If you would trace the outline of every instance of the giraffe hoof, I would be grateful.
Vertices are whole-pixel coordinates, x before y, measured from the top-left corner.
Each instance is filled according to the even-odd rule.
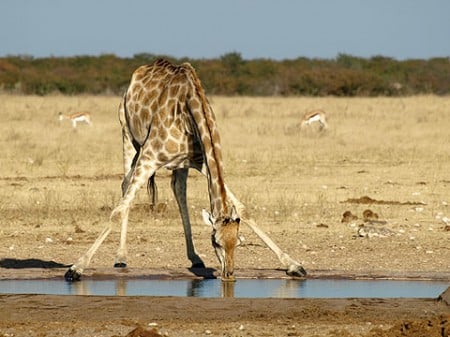
[[[114,268],[126,268],[127,266],[128,265],[124,262],[118,262],[114,264]]]
[[[71,282],[80,281],[81,277],[81,273],[77,271],[72,269],[68,269],[64,276],[64,277],[67,282]]]
[[[307,273],[303,267],[299,265],[293,265],[289,266],[288,270],[286,270],[286,274],[290,276],[299,277],[304,277],[308,274]]]

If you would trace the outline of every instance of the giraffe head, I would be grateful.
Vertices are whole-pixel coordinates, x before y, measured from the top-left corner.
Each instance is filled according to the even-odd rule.
[[[214,218],[210,213],[205,210],[202,211],[203,219],[205,223],[211,225],[213,228],[211,236],[213,248],[221,264],[222,281],[235,281],[234,274],[234,252],[239,242],[238,236],[240,219],[234,207],[232,207],[231,213],[229,216]]]

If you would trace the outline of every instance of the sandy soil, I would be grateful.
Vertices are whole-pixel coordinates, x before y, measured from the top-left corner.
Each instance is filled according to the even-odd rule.
[[[450,332],[450,300],[447,292],[446,300],[430,299],[357,299],[325,300],[297,299],[220,299],[74,296],[0,295],[0,337],[18,336],[263,336],[448,336]],[[437,211],[407,198],[371,198],[357,195],[353,198],[341,196],[334,211],[315,221],[290,219],[281,221],[275,216],[260,222],[264,230],[294,258],[302,262],[311,277],[370,277],[450,280],[449,227],[433,216]],[[41,209],[40,199],[27,209],[5,208],[2,212],[0,279],[29,278],[62,278],[67,267],[87,249],[103,227],[111,209],[103,206],[82,211],[76,208]],[[167,209],[152,214],[146,204],[136,204],[131,212],[129,240],[128,276],[195,277],[188,269],[189,261],[185,258],[184,237],[173,200],[169,200]],[[247,227],[243,226],[241,232],[246,239],[236,252],[236,277],[242,277],[286,277],[275,257]],[[74,177],[25,179],[19,177],[1,180],[4,193],[19,194],[63,185],[76,189],[67,193],[82,195],[88,186],[102,187],[106,180],[115,190],[120,183],[120,176],[93,177]],[[119,234],[117,228],[105,242],[83,277],[123,277],[125,273],[109,268],[113,262]],[[210,229],[202,225],[193,211],[195,244],[206,264],[217,275],[218,262],[209,243]],[[448,181],[444,181],[432,192],[447,201]],[[379,218],[364,220],[362,213],[366,208],[382,214]],[[413,182],[400,187],[407,190],[423,186],[425,194],[429,187]],[[170,178],[160,177],[160,184],[167,187]],[[192,177],[191,181],[204,183],[200,178]],[[352,218],[346,211],[357,214],[358,219]]]
[[[12,295],[0,297],[0,326],[3,336],[125,336],[137,327],[158,332],[154,335],[183,336],[386,336],[446,336],[450,333],[449,314],[449,307],[434,300],[415,300],[411,299],[391,300],[370,299],[360,300],[348,299],[326,300],[288,299],[261,299],[255,300],[226,298],[222,299],[117,297]],[[143,333],[133,336],[147,336]]]
[[[168,297],[145,297],[133,296],[119,297],[82,295],[72,296],[34,295],[0,295],[0,336],[182,336],[390,336],[450,336],[450,288],[436,299],[297,299],[243,299],[228,297],[216,299]],[[127,269],[119,271],[112,268],[92,268],[85,274],[84,279],[123,277],[196,278],[188,269]],[[19,278],[50,278],[61,277],[65,270],[58,265],[38,260],[16,261],[16,268],[0,268],[0,279]],[[285,277],[281,270],[261,270],[241,269],[240,277]],[[309,277],[362,277],[362,274],[310,271]],[[421,277],[432,279],[447,279],[448,273],[429,273]],[[23,266],[42,266],[46,263],[48,268],[19,268]],[[392,273],[382,277],[395,278],[399,276]],[[403,276],[417,279],[417,273]]]
[[[450,281],[450,178],[449,98],[419,97],[394,99],[272,98],[215,98],[214,102],[220,121],[226,160],[226,182],[247,206],[250,214],[281,248],[305,267],[309,277],[371,277],[437,279]],[[118,97],[4,97],[1,101],[0,150],[0,279],[63,277],[65,270],[90,246],[107,222],[111,211],[118,201],[122,174],[121,141],[117,118]],[[323,336],[449,336],[450,296],[448,292],[440,299],[341,299],[337,300],[287,299],[220,299],[76,296],[0,295],[0,337],[51,336]],[[194,277],[188,269],[183,232],[176,205],[170,190],[170,175],[163,171],[157,174],[161,205],[157,212],[149,212],[147,194],[142,190],[131,211],[128,238],[128,276]],[[241,227],[244,243],[236,251],[235,277],[286,277],[277,259],[245,225]],[[211,246],[211,229],[202,224],[199,210],[207,205],[206,180],[197,173],[189,178],[188,196],[195,247],[208,268],[216,271],[218,263]],[[111,269],[119,238],[119,229],[115,228],[94,257],[84,277],[124,277],[124,272]],[[297,131],[298,118],[304,111],[319,107],[331,112],[330,130],[326,135]],[[75,132],[57,121],[58,111],[93,110],[94,127],[81,127]],[[51,130],[44,138],[41,130]]]

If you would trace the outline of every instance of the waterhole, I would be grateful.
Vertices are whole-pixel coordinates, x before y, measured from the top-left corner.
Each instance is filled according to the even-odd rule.
[[[34,294],[67,295],[127,296],[167,296],[212,298],[223,297],[248,298],[436,298],[450,286],[450,282],[442,281],[364,280],[332,279],[308,279],[304,280],[282,279],[238,279],[235,283],[223,282],[218,279],[184,280],[125,279],[121,278],[113,280],[101,280],[85,279],[80,282],[70,283],[57,279],[9,280],[0,280],[0,294]]]

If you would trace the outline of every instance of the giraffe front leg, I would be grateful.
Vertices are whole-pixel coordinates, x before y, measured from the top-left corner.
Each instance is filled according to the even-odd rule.
[[[173,170],[171,185],[173,191],[177,201],[183,225],[185,236],[187,255],[192,264],[192,268],[206,268],[202,260],[198,255],[195,249],[192,237],[191,225],[187,206],[186,189],[186,185],[188,173],[187,167],[182,169]]]
[[[108,225],[100,234],[92,246],[88,250],[88,251],[79,258],[77,262],[70,267],[67,271],[64,276],[67,282],[79,281],[84,270],[89,264],[93,256],[102,243],[107,237],[111,230],[111,225]]]
[[[121,222],[121,230],[119,247],[117,251],[114,266],[116,268],[123,268],[127,267],[127,256],[126,239],[128,223],[129,205],[125,205],[122,201],[112,212],[110,217],[111,221],[117,222]]]
[[[142,151],[137,159],[136,164],[132,166],[130,181],[118,206],[111,212],[111,221],[120,222],[121,226],[120,241],[116,256],[114,267],[122,268],[127,267],[127,255],[126,240],[128,223],[129,211],[131,204],[134,199],[137,192],[150,177],[153,176],[157,168],[153,161]]]

